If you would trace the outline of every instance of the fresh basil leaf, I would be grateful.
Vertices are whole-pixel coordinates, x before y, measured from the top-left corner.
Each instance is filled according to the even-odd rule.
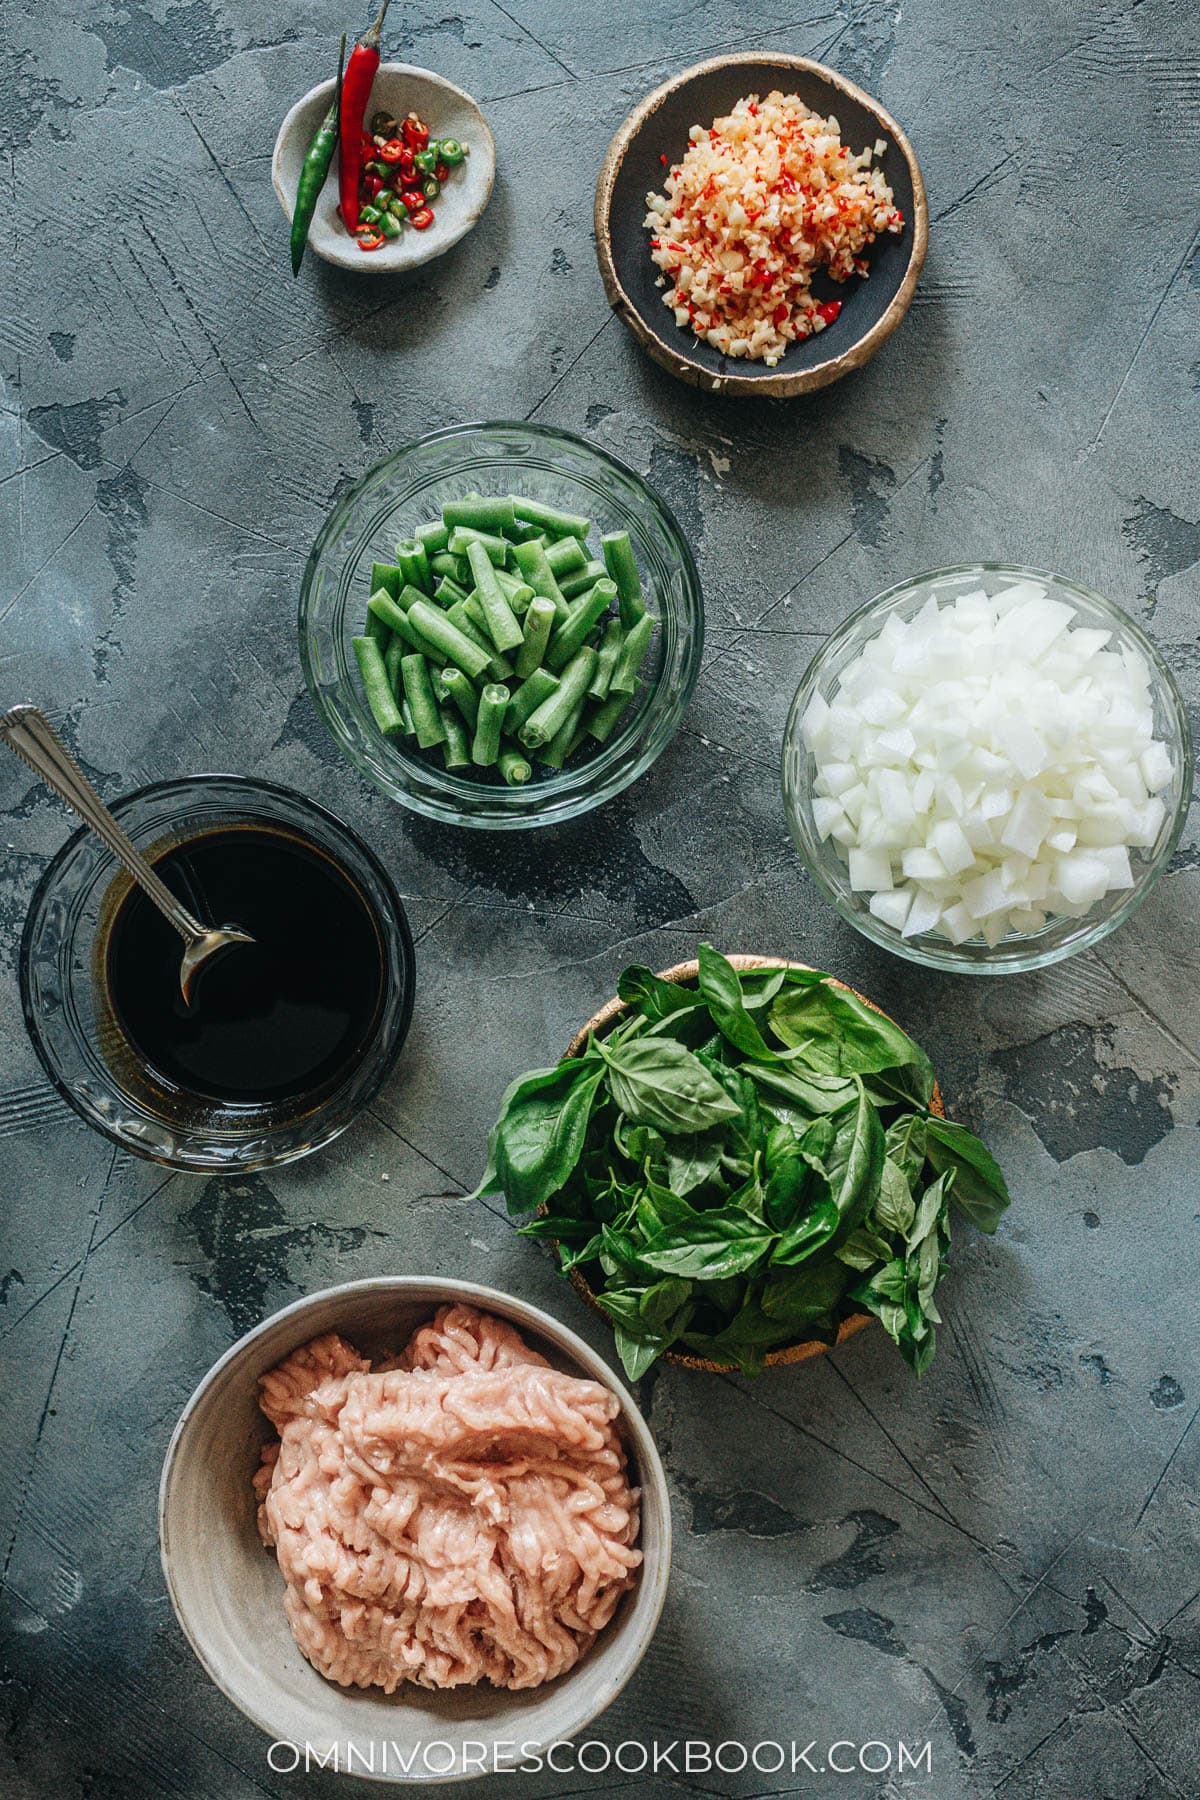
[[[777,1164],[768,1178],[764,1199],[764,1217],[776,1231],[786,1231],[795,1224],[808,1204],[806,1196],[812,1174],[808,1164],[799,1156],[798,1151]]]
[[[815,1117],[835,1113],[856,1101],[859,1087],[852,1079],[800,1071],[795,1067],[779,1068],[747,1063],[746,1071],[773,1110],[786,1121],[803,1130]]]
[[[597,1295],[597,1303],[609,1318],[636,1332],[642,1328],[640,1305],[643,1290],[628,1288],[624,1289],[607,1289]]]
[[[647,1288],[640,1297],[638,1309],[640,1319],[644,1329],[662,1332],[683,1306],[687,1304],[691,1291],[691,1282],[677,1277],[670,1277]]]
[[[836,1132],[826,1160],[826,1170],[832,1199],[841,1218],[843,1231],[847,1234],[863,1221],[874,1205],[878,1195],[885,1156],[884,1135],[878,1114],[859,1083],[858,1104],[839,1116]]]
[[[593,1224],[589,1221],[563,1215],[546,1215],[537,1218],[518,1228],[520,1235],[538,1238],[549,1238],[569,1243],[586,1242],[593,1234]]]
[[[850,1290],[851,1299],[877,1313],[879,1302],[888,1302],[903,1307],[907,1288],[907,1275],[904,1261],[898,1258],[890,1261]]]
[[[602,1235],[596,1234],[583,1244],[569,1246],[561,1241],[558,1246],[558,1252],[561,1271],[565,1274],[574,1268],[596,1260],[599,1256],[602,1246]]]
[[[627,1378],[631,1381],[637,1381],[644,1375],[664,1349],[668,1347],[665,1341],[652,1337],[638,1337],[633,1335],[619,1322],[614,1327],[615,1346]]]
[[[876,1233],[864,1228],[859,1228],[837,1247],[835,1253],[840,1260],[853,1270],[866,1271],[890,1260],[892,1255],[892,1245]]]
[[[888,1126],[885,1138],[887,1151],[904,1175],[911,1189],[917,1188],[926,1158],[926,1119],[922,1114],[910,1112]]]
[[[638,1244],[631,1235],[605,1223],[601,1231],[602,1247],[600,1255],[600,1262],[609,1276],[620,1275],[626,1280],[644,1281],[650,1272]]]
[[[921,1104],[927,1104],[935,1083],[932,1066],[924,1052],[892,1021],[865,1004],[847,989],[833,987],[828,980],[800,989],[784,990],[770,1007],[770,1027],[787,1047],[804,1047],[804,1057],[811,1068],[835,1076],[874,1074],[902,1069],[911,1071],[904,1087]]]
[[[829,1155],[837,1133],[836,1115],[829,1113],[815,1119],[800,1138],[800,1154],[817,1172],[824,1173]]]
[[[931,1115],[925,1121],[927,1158],[938,1174],[954,1169],[953,1202],[976,1228],[990,1235],[995,1232],[1000,1218],[1011,1201],[1003,1174],[992,1155],[973,1133],[953,1121]]]
[[[704,1130],[736,1116],[739,1108],[696,1055],[669,1039],[640,1038],[614,1049],[602,1043],[598,1046],[604,1060],[609,1089],[618,1108],[630,1118],[671,1135]]]
[[[704,1132],[684,1133],[666,1140],[666,1172],[669,1184],[676,1195],[685,1195],[713,1179],[717,1172],[724,1143],[725,1128],[717,1127]]]
[[[839,1228],[842,1219],[832,1199],[826,1196],[820,1200],[802,1217],[781,1235],[772,1255],[772,1266],[791,1266],[804,1261],[829,1242]]]
[[[733,1045],[753,1060],[775,1062],[776,1054],[764,1040],[757,1026],[747,1013],[738,975],[727,959],[703,942],[698,949],[699,971],[699,991],[714,1022]]]
[[[795,1267],[770,1268],[763,1288],[761,1302],[763,1312],[789,1326],[796,1335],[820,1324],[832,1326],[834,1310],[839,1304],[850,1280],[850,1271],[829,1252],[825,1252]]]
[[[676,1226],[691,1223],[698,1215],[692,1204],[672,1190],[650,1180],[637,1201],[636,1214],[638,1226],[646,1240],[651,1239]]]
[[[739,1209],[716,1209],[700,1213],[691,1224],[673,1228],[648,1244],[641,1252],[641,1261],[660,1272],[698,1279],[745,1273],[756,1265],[767,1253],[773,1240],[771,1233]]]
[[[666,1141],[661,1133],[648,1126],[638,1125],[628,1131],[624,1147],[627,1155],[633,1160],[644,1166],[653,1161],[657,1161],[665,1157]]]
[[[597,1061],[588,1056],[566,1060],[552,1069],[531,1072],[512,1083],[503,1098],[500,1115],[489,1140],[489,1168],[512,1213],[535,1211],[565,1184],[578,1163],[603,1070]],[[494,1189],[481,1187],[476,1193]]]
[[[642,1016],[652,1021],[660,1020],[677,1011],[683,1011],[702,1005],[697,989],[679,983],[666,981],[643,965],[632,965],[623,970],[618,980],[618,997],[627,1004],[636,1007]]]
[[[744,1006],[749,1010],[757,1010],[769,1005],[781,989],[787,972],[785,968],[745,970],[741,972],[740,981]]]
[[[906,1237],[915,1217],[915,1208],[908,1180],[899,1164],[887,1154],[881,1174],[880,1190],[872,1216],[877,1225]]]
[[[944,1217],[947,1192],[952,1190],[956,1180],[956,1171],[951,1170],[941,1176],[926,1189],[916,1207],[913,1223],[906,1234],[908,1249],[912,1250],[935,1233],[940,1220]]]

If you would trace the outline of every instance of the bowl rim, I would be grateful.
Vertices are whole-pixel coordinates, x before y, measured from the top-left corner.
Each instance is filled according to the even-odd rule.
[[[782,739],[780,770],[784,809],[790,835],[807,872],[837,913],[872,943],[909,962],[946,973],[991,977],[1034,972],[1091,949],[1128,921],[1166,873],[1184,830],[1193,792],[1194,766],[1192,737],[1188,710],[1177,680],[1160,649],[1126,610],[1086,584],[1052,571],[1003,561],[981,560],[929,569],[892,584],[846,616],[820,645],[804,670],[788,711]],[[1005,939],[993,951],[986,946],[965,958],[949,940],[931,940],[937,949],[906,940],[867,912],[855,908],[832,886],[821,863],[798,828],[796,807],[789,800],[788,759],[793,743],[798,741],[800,696],[821,665],[872,616],[907,591],[945,579],[978,575],[996,575],[1037,581],[1070,594],[1075,593],[1120,623],[1114,627],[1128,634],[1167,689],[1179,727],[1181,786],[1176,814],[1160,850],[1118,908],[1063,944],[1048,946],[1027,956],[998,954],[1005,943],[1022,941]]]
[[[525,830],[570,823],[616,798],[649,771],[677,734],[700,676],[705,638],[704,592],[693,548],[672,507],[640,472],[611,451],[568,429],[531,420],[492,419],[468,421],[436,429],[408,442],[367,469],[331,507],[309,551],[300,584],[297,618],[300,660],[309,697],[334,747],[358,774],[394,802],[438,823],[485,831]],[[682,582],[694,601],[695,619],[690,628],[686,672],[670,696],[671,727],[657,744],[644,748],[625,766],[611,771],[593,792],[566,789],[562,773],[529,788],[511,790],[470,783],[472,800],[478,795],[477,810],[461,812],[453,790],[435,800],[400,783],[386,786],[373,769],[361,767],[345,735],[326,686],[317,680],[308,625],[310,591],[327,544],[342,528],[363,489],[392,466],[426,448],[461,438],[492,434],[526,434],[549,443],[562,443],[613,469],[656,509],[678,549]],[[419,760],[392,740],[389,746],[401,769]],[[522,796],[546,794],[549,804],[521,808]],[[617,733],[594,762],[622,742]],[[421,758],[419,767],[442,773]],[[581,776],[590,764],[566,774]]]
[[[61,869],[81,841],[94,834],[86,824],[72,831],[52,856],[33,890],[25,915],[17,956],[18,981],[23,1021],[31,1045],[51,1085],[85,1124],[122,1149],[177,1172],[207,1175],[237,1176],[298,1161],[330,1145],[366,1110],[396,1064],[410,1031],[416,984],[415,946],[406,910],[393,879],[379,857],[357,831],[319,801],[285,785],[241,774],[208,771],[146,783],[106,803],[119,822],[127,809],[152,796],[169,797],[172,792],[221,783],[252,794],[268,794],[316,815],[336,833],[348,837],[370,867],[388,899],[396,929],[406,978],[393,1042],[381,1065],[375,1087],[345,1121],[298,1150],[225,1169],[205,1163],[164,1156],[142,1149],[101,1117],[87,1110],[53,1063],[42,1034],[32,994],[30,972],[34,922]]]
[[[615,1394],[621,1409],[621,1419],[638,1455],[638,1486],[653,1493],[662,1533],[662,1547],[652,1571],[644,1558],[634,1599],[635,1608],[645,1608],[645,1621],[633,1654],[604,1689],[601,1699],[569,1731],[573,1738],[614,1702],[641,1664],[659,1625],[668,1590],[672,1563],[672,1519],[667,1475],[649,1425],[625,1383],[604,1358],[568,1326],[530,1301],[488,1285],[437,1275],[392,1275],[361,1278],[316,1290],[271,1313],[230,1345],[204,1374],[184,1404],[165,1451],[158,1489],[156,1516],[160,1566],[177,1623],[210,1681],[258,1728],[273,1738],[275,1727],[257,1712],[253,1703],[231,1691],[211,1665],[186,1616],[174,1578],[170,1518],[173,1484],[185,1439],[199,1405],[215,1382],[269,1333],[286,1321],[298,1322],[319,1304],[379,1293],[426,1299],[431,1288],[443,1297],[427,1301],[432,1306],[464,1301],[494,1311],[542,1336]],[[494,1771],[471,1769],[439,1775],[422,1774],[421,1784],[460,1782]],[[386,1774],[366,1777],[400,1785],[417,1785]]]
[[[820,1340],[803,1340],[765,1353],[763,1367],[779,1367],[805,1361],[839,1346],[863,1327],[875,1322],[872,1314],[854,1312],[841,1321],[833,1345]],[[602,1033],[631,1008],[629,1003],[614,995],[599,1008],[572,1038],[563,1058],[582,1056],[592,1032]],[[720,1363],[688,1351],[667,1349],[656,1359],[694,1370],[735,1375],[741,1372],[734,1364]],[[813,966],[794,959],[749,953],[727,953],[726,960],[738,971],[766,968],[795,968],[813,970]],[[699,976],[698,959],[693,958],[656,972],[660,979],[685,985]],[[591,1309],[613,1326],[579,1268],[572,1268],[567,1277]],[[879,1004],[835,976],[826,975],[831,985],[853,994],[862,1003],[885,1018],[891,1018]],[[928,1110],[940,1117],[945,1117],[944,1101],[936,1076]],[[549,1207],[543,1206],[538,1211],[545,1214]]]
[[[929,223],[928,202],[918,161],[907,134],[884,106],[854,82],[817,59],[785,52],[745,51],[708,58],[671,77],[652,90],[628,115],[612,138],[598,175],[594,205],[594,233],[601,277],[608,302],[652,359],[674,376],[694,386],[719,394],[788,398],[819,389],[864,365],[899,326],[909,308],[927,252]],[[900,284],[880,319],[842,352],[800,372],[777,370],[768,375],[712,374],[693,358],[689,345],[674,343],[657,333],[635,304],[620,279],[613,254],[610,218],[613,189],[630,144],[647,119],[669,95],[701,76],[733,66],[789,68],[813,74],[866,109],[892,139],[905,159],[913,186],[912,235],[909,258]]]
[[[387,260],[387,245],[370,257],[359,256],[357,262],[347,253],[354,247],[348,237],[345,246],[346,254],[333,254],[321,238],[309,235],[308,248],[329,266],[367,275],[401,275],[439,257],[463,239],[478,223],[490,202],[495,180],[496,151],[494,135],[478,102],[468,92],[431,69],[399,62],[381,61],[375,77],[381,74],[417,77],[454,96],[476,116],[482,133],[484,179],[478,207],[444,238],[432,233],[421,238],[420,253],[399,262]],[[337,79],[328,77],[300,96],[288,110],[279,127],[271,158],[271,183],[287,220],[292,218],[293,207],[286,194],[282,176],[283,153],[303,110],[315,101],[332,101]],[[329,178],[336,178],[334,172],[339,152],[336,145]]]

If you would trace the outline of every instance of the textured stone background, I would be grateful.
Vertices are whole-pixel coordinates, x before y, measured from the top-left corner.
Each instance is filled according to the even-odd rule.
[[[313,263],[293,285],[267,168],[277,121],[295,96],[327,72],[342,15],[325,0],[7,0],[3,111],[10,138],[4,255],[0,699],[40,698],[106,795],[197,768],[256,771],[316,795],[376,842],[396,874],[419,937],[420,1005],[404,1063],[369,1115],[327,1155],[238,1184],[179,1177],[112,1151],[51,1096],[18,1025],[14,960],[26,901],[68,821],[15,764],[2,768],[0,1151],[3,1161],[0,1789],[14,1800],[284,1795],[260,1737],[208,1683],[173,1623],[159,1571],[152,1510],[162,1449],[190,1388],[233,1337],[299,1292],[374,1271],[443,1271],[513,1286],[603,1344],[605,1335],[495,1209],[448,1200],[477,1174],[484,1129],[512,1072],[550,1059],[630,960],[672,961],[705,935],[727,949],[786,951],[839,971],[888,1006],[931,1047],[952,1103],[1003,1155],[1017,1201],[994,1243],[960,1232],[938,1362],[918,1387],[875,1331],[816,1363],[750,1383],[661,1370],[643,1396],[672,1473],[679,1545],[665,1623],[604,1734],[933,1740],[934,1778],[697,1778],[641,1791],[1144,1799],[1200,1793],[1198,1242],[1197,831],[1131,929],[1048,975],[988,983],[930,978],[869,948],[820,903],[788,846],[777,787],[777,740],[798,674],[819,637],[865,596],[922,566],[997,555],[1063,569],[1140,613],[1195,700],[1199,694],[1196,169],[1200,32],[1187,0],[811,0],[788,19],[760,0],[394,2],[389,49],[442,70],[484,102],[499,141],[499,185],[485,221],[458,249],[401,283],[355,280]],[[659,486],[694,537],[707,595],[709,650],[686,730],[638,789],[573,830],[491,841],[409,820],[338,762],[300,688],[292,618],[304,555],[334,496],[390,449],[435,426],[487,415],[558,421],[619,452]],[[590,244],[591,185],[609,135],[634,101],[672,68],[746,42],[813,53],[869,85],[911,130],[931,196],[930,258],[909,321],[867,370],[810,400],[778,405],[705,399],[650,366],[606,309]],[[546,1776],[504,1784],[528,1800],[564,1789]],[[614,1774],[567,1785],[622,1795]],[[305,1793],[354,1792],[318,1775]]]

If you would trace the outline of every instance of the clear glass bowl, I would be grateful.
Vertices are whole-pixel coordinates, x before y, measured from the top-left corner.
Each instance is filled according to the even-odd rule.
[[[359,1058],[332,1088],[302,1113],[294,1100],[269,1105],[223,1103],[185,1093],[151,1077],[115,1021],[98,965],[105,925],[128,890],[129,878],[107,849],[86,828],[76,832],[53,858],[37,887],[27,916],[19,959],[23,1014],[34,1047],[54,1086],[87,1122],[127,1150],[177,1169],[234,1173],[292,1161],[325,1145],[342,1132],[372,1099],[399,1055],[410,1024],[414,986],[414,955],[407,917],[391,880],[371,851],[331,813],[290,790],[236,776],[200,775],[144,788],[113,803],[112,810],[139,849],[154,855],[206,828],[250,822],[285,827],[328,854],[355,882],[375,918],[382,943],[385,987],[374,1029]]]
[[[860,932],[889,951],[924,966],[960,973],[997,974],[1035,970],[1073,955],[1098,942],[1129,918],[1165,871],[1178,844],[1191,799],[1193,770],[1190,727],[1182,696],[1157,647],[1123,611],[1099,595],[1063,577],[1042,571],[989,562],[951,567],[922,574],[886,590],[844,621],[817,652],[798,689],[785,727],[782,768],[784,805],[793,839],[811,875],[841,915]],[[1083,625],[1114,631],[1114,642],[1130,644],[1143,654],[1151,671],[1155,733],[1169,748],[1175,769],[1169,787],[1161,791],[1166,816],[1153,848],[1130,851],[1135,883],[1132,889],[1109,893],[1082,918],[1054,916],[1036,933],[1007,935],[994,948],[977,939],[958,945],[928,932],[908,939],[869,912],[868,896],[850,889],[847,868],[832,840],[821,841],[811,814],[814,760],[803,739],[802,720],[815,693],[829,701],[839,688],[841,673],[894,612],[906,620],[918,611],[932,592],[941,604],[982,586],[989,594],[1026,578],[1044,585],[1051,596],[1072,605]]]
[[[309,690],[330,735],[357,770],[395,800],[442,822],[485,829],[517,829],[568,821],[621,793],[656,760],[681,723],[698,676],[703,645],[703,599],[690,546],[669,509],[633,470],[573,434],[522,422],[462,425],[428,435],[375,467],[337,504],[316,540],[305,570],[299,609],[300,654]],[[371,563],[394,561],[395,542],[438,514],[443,502],[470,492],[522,494],[592,518],[595,533],[625,528],[632,541],[649,607],[659,620],[644,669],[644,683],[622,724],[606,745],[558,773],[538,771],[527,786],[515,789],[444,770],[436,758],[382,736],[374,724],[358,678],[350,640],[364,629]]]

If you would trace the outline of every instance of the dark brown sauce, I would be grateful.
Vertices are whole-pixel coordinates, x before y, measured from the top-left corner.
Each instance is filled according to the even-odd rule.
[[[170,848],[153,861],[165,884],[205,923],[238,925],[254,936],[254,945],[229,947],[200,970],[188,1006],[178,983],[182,939],[135,886],[122,901],[111,924],[105,961],[108,996],[119,1027],[138,1056],[166,1083],[205,1098],[239,1106],[297,1102],[327,1090],[356,1063],[371,1039],[384,997],[385,971],[381,934],[372,910],[349,875],[314,846],[284,830],[257,826],[217,828]]]

